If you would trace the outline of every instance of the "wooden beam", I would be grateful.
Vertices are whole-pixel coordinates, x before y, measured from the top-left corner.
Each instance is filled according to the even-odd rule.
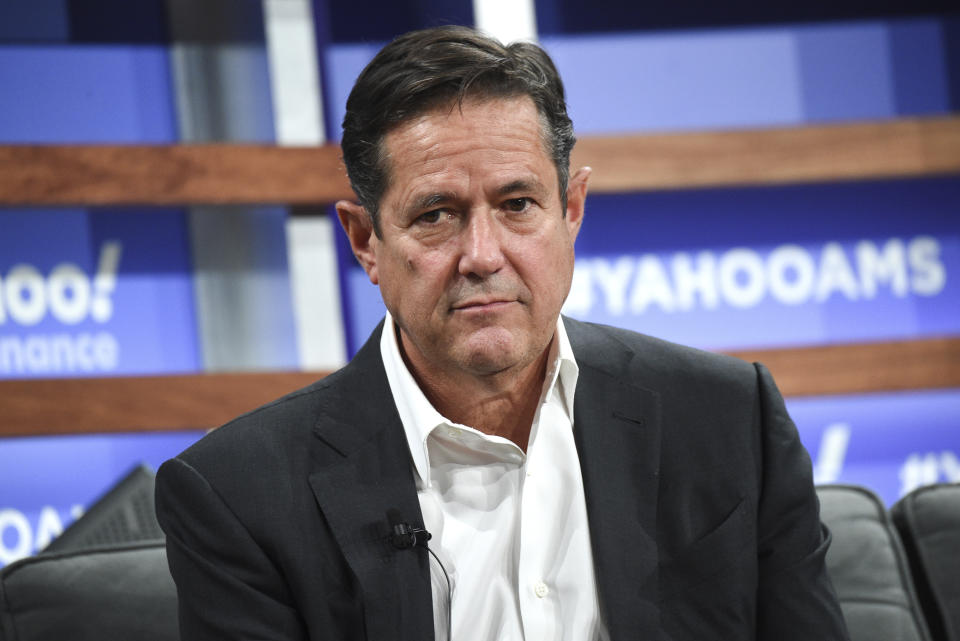
[[[322,373],[241,373],[168,376],[18,380],[0,381],[0,436],[13,436],[43,434],[96,433],[213,428],[236,416],[317,380]]]
[[[205,145],[137,146],[42,146],[36,145],[0,146],[0,205],[53,206],[180,205],[203,204],[223,205],[276,203],[293,204],[325,203],[353,197],[341,160],[339,146],[305,147],[285,147],[253,145],[210,144]]]
[[[746,360],[762,362],[771,370],[784,396],[847,394],[935,388],[960,388],[960,338],[950,337],[896,342],[832,345],[785,349],[737,351],[730,354]]]
[[[322,377],[321,373],[249,373],[113,378],[21,380],[0,381],[0,436],[79,433],[96,433],[207,428],[217,426],[242,413]],[[788,396],[847,394],[933,388],[960,387],[960,337],[894,342],[731,352],[735,357],[764,362],[772,371],[783,393]]]
[[[902,177],[960,173],[960,116],[778,129],[669,134],[584,137],[574,149],[573,166],[593,166],[592,193],[605,193],[731,185],[750,185]],[[353,197],[336,146],[307,147],[213,144],[160,146],[0,146],[0,206],[61,206],[247,204],[317,205]]]
[[[903,177],[960,173],[960,117],[924,119],[913,118],[869,123],[841,124],[799,128],[583,138],[573,150],[572,167],[591,166],[594,170],[590,183],[592,193],[602,193],[715,186],[779,184]]]

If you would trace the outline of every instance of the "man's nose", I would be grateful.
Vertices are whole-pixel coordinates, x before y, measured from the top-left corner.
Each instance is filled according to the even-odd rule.
[[[495,214],[488,212],[476,212],[471,215],[463,236],[463,247],[459,265],[459,272],[466,276],[486,277],[496,272],[503,266],[504,258],[501,235],[502,231],[495,220]]]

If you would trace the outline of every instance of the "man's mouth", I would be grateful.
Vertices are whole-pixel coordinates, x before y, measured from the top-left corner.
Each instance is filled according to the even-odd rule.
[[[515,299],[491,298],[483,298],[479,299],[472,299],[455,303],[452,307],[452,311],[492,311],[510,304],[516,302]]]

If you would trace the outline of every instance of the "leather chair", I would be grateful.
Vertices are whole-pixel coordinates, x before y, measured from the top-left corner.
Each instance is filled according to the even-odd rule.
[[[163,540],[146,543],[130,543],[59,553],[44,553],[14,563],[0,571],[0,641],[101,641],[108,639],[131,641],[175,641],[179,639],[176,590],[168,569]]]
[[[891,515],[903,541],[923,611],[934,641],[960,641],[960,483],[924,486],[905,496],[892,507]]]
[[[821,519],[831,531],[833,540],[826,558],[827,568],[837,592],[852,641],[931,641],[915,592],[902,545],[885,507],[875,494],[862,487],[841,485],[824,485],[817,488],[821,506]]]

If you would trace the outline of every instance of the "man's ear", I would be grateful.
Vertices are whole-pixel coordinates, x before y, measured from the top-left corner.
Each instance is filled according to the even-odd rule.
[[[348,237],[353,253],[367,274],[371,282],[377,286],[379,280],[376,259],[375,247],[378,239],[373,232],[372,220],[366,211],[361,205],[345,200],[341,200],[336,203],[335,207],[341,224]]]
[[[567,198],[566,221],[571,238],[575,240],[583,220],[585,209],[585,202],[587,194],[587,184],[592,171],[591,167],[582,167],[570,177],[567,189]]]

